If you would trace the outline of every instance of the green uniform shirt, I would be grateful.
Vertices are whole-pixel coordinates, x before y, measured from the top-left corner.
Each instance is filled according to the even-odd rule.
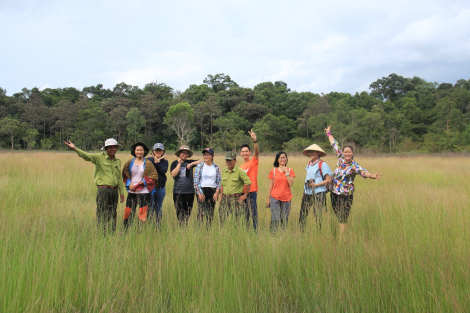
[[[117,186],[120,194],[124,194],[124,187],[122,178],[121,167],[121,161],[115,157],[112,161],[106,151],[100,153],[92,154],[88,153],[76,148],[77,154],[85,160],[91,162],[95,164],[94,179],[95,185]]]
[[[221,184],[223,188],[223,193],[229,195],[243,193],[244,185],[250,185],[251,181],[248,177],[244,170],[239,167],[235,166],[231,172],[226,168],[222,170],[222,180]]]

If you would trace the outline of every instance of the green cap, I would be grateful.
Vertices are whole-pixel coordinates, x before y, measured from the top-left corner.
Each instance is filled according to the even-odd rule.
[[[232,151],[228,152],[227,151],[225,159],[228,160],[235,160],[236,158],[236,154]]]

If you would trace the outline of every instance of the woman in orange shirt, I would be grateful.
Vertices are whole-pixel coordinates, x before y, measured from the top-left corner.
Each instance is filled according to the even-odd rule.
[[[293,170],[287,167],[288,158],[285,152],[282,151],[277,153],[274,163],[274,168],[270,173],[268,177],[271,180],[269,194],[267,201],[267,206],[271,207],[271,232],[275,233],[280,224],[283,229],[286,228],[291,207],[292,192],[291,187],[293,184],[295,174]]]

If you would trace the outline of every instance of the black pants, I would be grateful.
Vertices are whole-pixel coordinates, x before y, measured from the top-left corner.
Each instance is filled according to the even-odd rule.
[[[151,200],[151,194],[149,193],[141,194],[137,194],[129,193],[127,197],[125,212],[124,219],[124,227],[126,230],[132,225],[135,215],[135,214],[138,209],[139,222],[139,226],[146,220],[147,216],[148,206]]]
[[[181,225],[185,225],[187,222],[190,216],[194,201],[194,193],[188,194],[175,194],[174,192],[173,197],[174,205],[176,210],[177,218]]]
[[[199,210],[197,218],[199,222],[207,221],[209,225],[211,224],[213,219],[215,206],[216,202],[214,201],[213,197],[216,191],[216,188],[206,187],[202,187],[203,193],[205,198],[203,202],[199,201],[199,197],[197,200],[198,204],[198,210]]]
[[[96,201],[97,205],[96,218],[97,218],[98,228],[103,230],[106,235],[107,230],[116,231],[117,213],[117,208],[119,196],[117,189],[98,188]]]
[[[338,219],[339,223],[347,223],[348,217],[349,216],[353,201],[353,194],[349,195],[338,195],[332,192],[331,193],[331,201],[333,209]]]
[[[221,202],[219,209],[219,216],[221,225],[223,225],[227,217],[231,214],[233,214],[237,220],[238,220],[244,216],[247,228],[249,224],[250,212],[248,202],[248,198],[242,202],[238,202],[239,196],[231,197],[224,195]]]
[[[308,194],[303,194],[300,212],[299,221],[301,231],[304,231],[305,226],[307,217],[311,207],[313,206],[313,211],[317,224],[321,231],[322,217],[322,211],[325,206],[326,192],[322,192],[318,193]]]

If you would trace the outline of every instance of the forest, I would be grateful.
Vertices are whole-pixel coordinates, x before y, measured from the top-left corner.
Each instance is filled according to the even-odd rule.
[[[227,74],[207,75],[201,84],[192,84],[184,91],[176,90],[164,83],[152,82],[141,88],[120,82],[112,89],[105,89],[102,84],[79,89],[72,87],[39,90],[35,87],[7,96],[7,90],[0,87],[0,148],[18,150],[65,150],[64,140],[72,140],[77,146],[86,150],[98,150],[106,138],[113,137],[127,149],[138,139],[152,145],[156,142],[163,142],[167,150],[173,150],[181,144],[189,144],[194,150],[209,146],[218,151],[236,150],[243,143],[250,142],[246,132],[251,129],[257,133],[261,152],[284,151],[299,151],[314,142],[325,148],[328,144],[323,129],[329,124],[333,125],[332,132],[340,144],[353,144],[358,150],[377,153],[442,152],[466,152],[470,150],[470,80],[460,79],[454,84],[428,82],[419,77],[408,78],[395,74],[380,78],[370,84],[369,90],[355,93],[332,92],[325,94],[292,91],[284,81],[264,82],[251,88],[241,87]]]

